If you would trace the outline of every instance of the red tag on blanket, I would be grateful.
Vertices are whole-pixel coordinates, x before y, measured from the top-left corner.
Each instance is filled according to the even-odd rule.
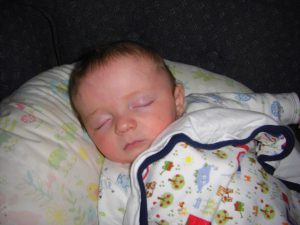
[[[188,220],[186,224],[187,225],[209,225],[212,224],[208,221],[204,219],[197,217],[193,215],[189,215]]]

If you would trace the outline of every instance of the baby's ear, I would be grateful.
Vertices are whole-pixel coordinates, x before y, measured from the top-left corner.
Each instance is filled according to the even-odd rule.
[[[177,118],[181,117],[185,110],[185,96],[184,87],[181,83],[177,83],[175,89],[174,94],[176,109]]]

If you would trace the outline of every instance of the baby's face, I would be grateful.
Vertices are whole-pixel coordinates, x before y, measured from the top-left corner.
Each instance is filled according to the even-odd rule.
[[[137,156],[148,148],[156,137],[171,123],[183,113],[184,101],[184,93],[182,85],[178,85],[174,92],[171,84],[165,71],[158,69],[156,65],[150,60],[146,58],[139,58],[131,56],[116,58],[104,66],[91,72],[81,81],[78,93],[75,98],[74,104],[82,118],[82,121],[89,135],[100,151],[110,160],[123,163],[132,163]]]

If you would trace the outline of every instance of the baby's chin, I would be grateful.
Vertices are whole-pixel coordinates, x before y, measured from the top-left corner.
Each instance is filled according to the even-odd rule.
[[[148,149],[141,149],[136,153],[138,154],[130,155],[132,156],[127,158],[129,159],[127,159],[122,163],[125,163],[132,164],[141,154],[147,150]]]
[[[128,152],[126,153],[125,151],[125,155],[121,156],[103,156],[113,162],[119,163],[122,164],[132,164],[140,154],[146,150],[147,149],[140,149],[140,150],[136,152],[137,151]]]
[[[131,148],[132,149],[128,148],[125,152],[127,152],[124,154],[128,153],[128,154],[125,161],[123,162],[129,163],[133,163],[138,157],[139,156],[144,152],[150,147],[150,144],[145,141],[146,142],[143,142],[139,143]]]

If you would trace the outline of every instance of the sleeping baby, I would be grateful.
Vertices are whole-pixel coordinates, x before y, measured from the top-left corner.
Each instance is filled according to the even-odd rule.
[[[165,64],[161,56],[151,49],[133,42],[119,42],[100,47],[77,63],[70,79],[69,93],[72,106],[79,120],[99,150],[106,157],[100,177],[99,224],[165,224],[295,224],[299,223],[300,197],[296,190],[300,188],[300,172],[297,166],[300,156],[293,133],[282,124],[299,123],[300,113],[299,97],[295,94],[239,94],[235,93],[193,94],[185,97],[183,84],[177,82]]]

